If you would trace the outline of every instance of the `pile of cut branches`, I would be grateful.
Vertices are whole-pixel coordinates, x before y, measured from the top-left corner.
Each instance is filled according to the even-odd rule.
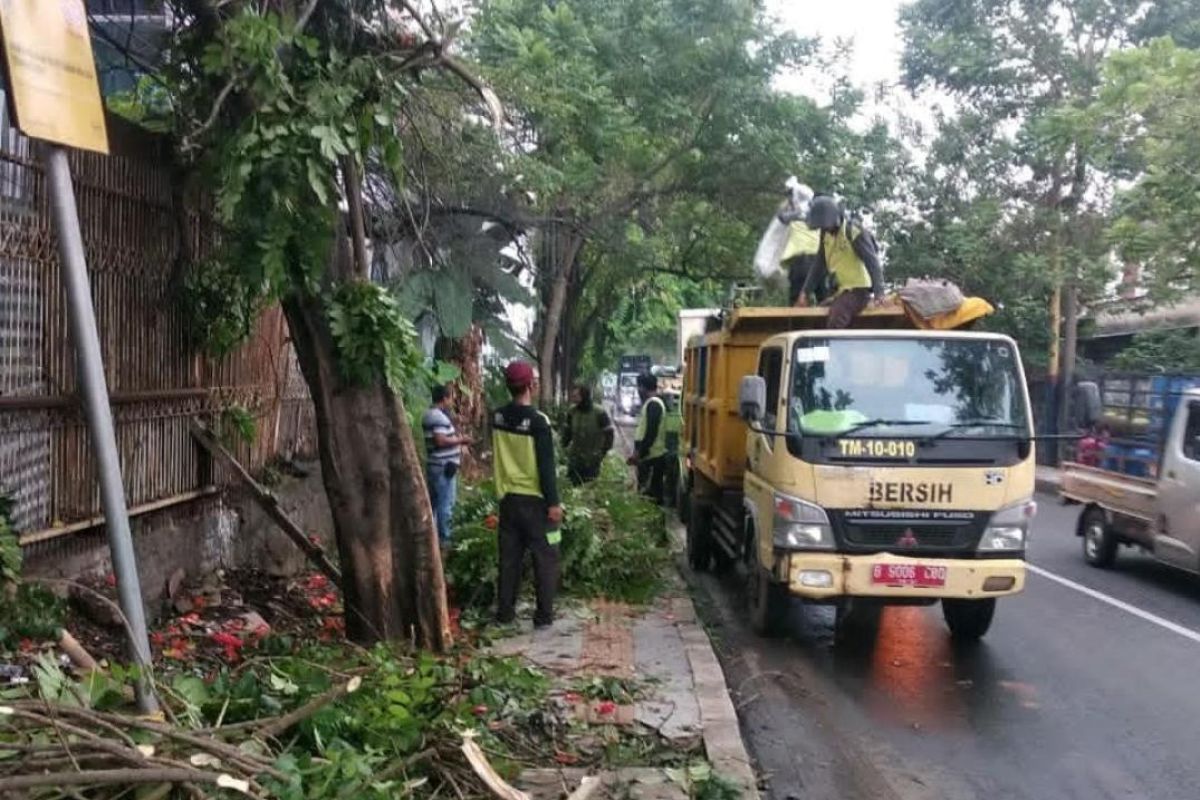
[[[0,798],[125,797],[135,788],[140,798],[241,796],[290,800],[349,800],[439,796],[486,797],[525,766],[550,764],[567,721],[549,696],[546,678],[517,660],[462,653],[449,657],[415,654],[382,647],[367,652],[347,645],[315,645],[283,655],[271,655],[272,641],[266,641],[257,655],[208,677],[184,671],[158,677],[155,687],[165,715],[152,720],[130,710],[136,672],[115,667],[76,678],[62,671],[50,655],[40,658],[27,685],[0,689]]]

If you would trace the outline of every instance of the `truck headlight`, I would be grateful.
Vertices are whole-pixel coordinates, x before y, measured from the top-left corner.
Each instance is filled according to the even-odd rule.
[[[1013,551],[1023,551],[1027,545],[1030,526],[1036,514],[1037,506],[1035,501],[1028,500],[996,511],[992,516],[980,540],[978,550],[982,552]]]
[[[824,549],[833,547],[833,535],[828,517],[823,509],[815,505],[786,495],[775,493],[773,497],[774,512],[773,523],[773,539],[775,547],[786,549]]]

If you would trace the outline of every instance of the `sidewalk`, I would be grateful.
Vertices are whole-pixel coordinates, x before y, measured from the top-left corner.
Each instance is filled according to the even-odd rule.
[[[667,591],[653,606],[639,608],[601,600],[563,610],[554,627],[546,631],[526,631],[494,643],[494,653],[519,655],[548,675],[556,688],[575,703],[575,717],[585,722],[606,724],[655,733],[670,751],[706,758],[716,775],[738,787],[740,798],[758,797],[756,778],[740,734],[735,710],[720,666],[706,633],[698,624],[693,604],[681,579],[673,574]],[[687,794],[665,768],[632,764],[602,775],[609,797],[636,800],[686,800]],[[557,800],[578,785],[584,770],[567,768],[523,770],[516,784],[535,800]],[[585,701],[570,693],[582,683],[603,677],[635,681],[642,691],[632,704],[618,705]]]

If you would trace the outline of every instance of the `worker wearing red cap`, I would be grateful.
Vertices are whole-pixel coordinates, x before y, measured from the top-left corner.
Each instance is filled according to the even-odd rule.
[[[530,551],[533,557],[537,606],[534,618],[535,627],[542,628],[552,625],[554,596],[558,583],[558,546],[561,540],[562,511],[557,490],[553,437],[549,419],[531,405],[536,377],[533,367],[525,361],[515,361],[506,366],[504,377],[513,401],[491,414],[495,485],[500,501],[499,528],[499,575],[497,621],[503,624],[513,621],[525,551]]]

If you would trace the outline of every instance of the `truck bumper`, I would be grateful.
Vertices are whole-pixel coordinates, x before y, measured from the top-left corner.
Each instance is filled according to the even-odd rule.
[[[791,595],[814,600],[829,599],[843,596],[933,600],[943,598],[975,599],[1010,595],[1022,592],[1025,582],[1025,563],[1023,559],[941,559],[904,557],[886,553],[852,556],[829,553],[792,553],[780,554],[777,564],[777,576],[786,579]],[[939,586],[902,585],[874,582],[873,577],[875,567],[893,565],[919,567],[927,574],[933,567],[939,574],[944,568],[944,583]]]

